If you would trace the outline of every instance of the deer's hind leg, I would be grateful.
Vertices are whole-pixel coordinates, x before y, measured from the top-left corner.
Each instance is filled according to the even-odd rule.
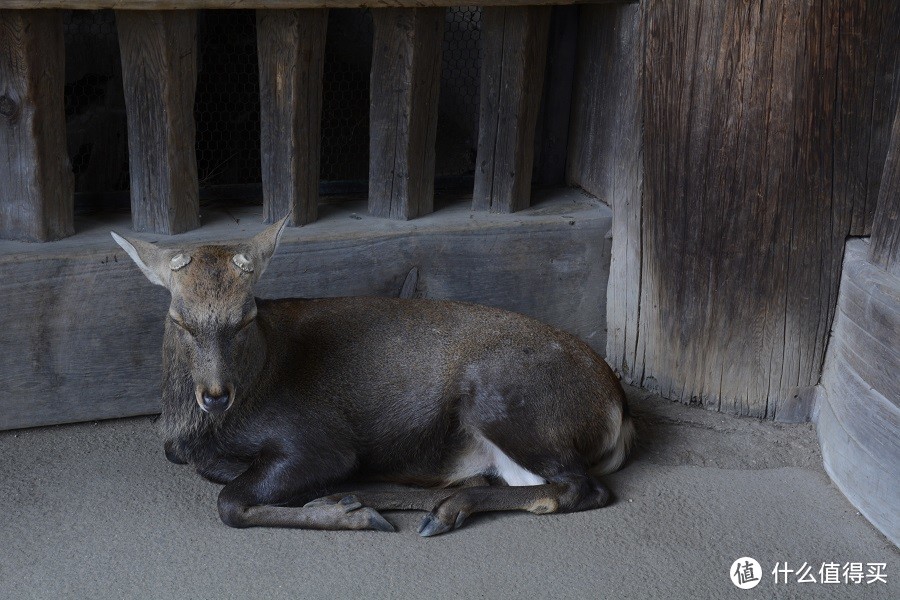
[[[585,458],[573,447],[557,446],[548,439],[527,441],[515,430],[492,424],[485,424],[473,433],[473,452],[477,461],[487,465],[491,473],[507,483],[509,487],[474,487],[461,490],[441,502],[423,519],[419,532],[424,537],[436,535],[460,527],[469,516],[478,512],[519,510],[539,514],[582,511],[606,506],[611,497],[609,490],[599,481],[588,473]]]
[[[461,489],[438,504],[423,520],[418,531],[424,537],[434,536],[460,527],[469,516],[480,512],[501,511],[527,511],[537,515],[558,512],[573,512],[602,507],[609,502],[610,492],[598,481],[581,469],[574,469],[554,476],[546,483],[536,485],[475,487]]]
[[[318,498],[306,504],[305,507],[316,507],[326,505],[342,504],[346,506],[365,506],[378,511],[394,510],[407,511],[429,511],[456,493],[462,488],[481,487],[486,487],[490,485],[489,479],[483,475],[469,478],[458,483],[453,487],[427,488],[415,488],[395,490],[362,490],[338,493]]]

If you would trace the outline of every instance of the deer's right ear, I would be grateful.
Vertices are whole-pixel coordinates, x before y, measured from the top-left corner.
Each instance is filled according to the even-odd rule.
[[[269,226],[245,244],[247,254],[237,254],[232,261],[243,271],[253,273],[254,282],[259,279],[274,254],[289,219],[290,214],[279,221]]]
[[[118,245],[122,247],[144,274],[152,283],[168,288],[166,281],[170,278],[166,272],[170,270],[165,263],[165,251],[149,243],[135,239],[129,240],[111,231],[112,236]]]

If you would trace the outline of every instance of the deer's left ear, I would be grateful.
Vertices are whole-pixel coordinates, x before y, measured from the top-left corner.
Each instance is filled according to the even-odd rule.
[[[255,282],[262,275],[275,252],[290,216],[290,214],[279,221],[268,227],[247,242],[246,251],[235,255],[232,260],[236,267],[253,276]]]
[[[155,284],[168,288],[168,284],[172,271],[181,269],[190,262],[190,257],[180,253],[172,256],[173,252],[156,247],[152,244],[136,239],[127,239],[111,231],[112,238],[123,248],[150,281]]]

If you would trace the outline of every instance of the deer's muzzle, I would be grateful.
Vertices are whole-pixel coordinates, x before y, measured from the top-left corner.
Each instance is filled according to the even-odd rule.
[[[232,405],[234,398],[234,390],[233,386],[228,385],[220,388],[210,388],[212,389],[198,387],[196,390],[196,399],[198,404],[203,411],[212,414],[219,414],[224,412]]]

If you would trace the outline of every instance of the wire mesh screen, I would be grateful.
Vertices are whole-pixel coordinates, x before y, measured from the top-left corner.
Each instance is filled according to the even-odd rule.
[[[260,183],[260,110],[254,10],[201,11],[198,21],[199,64],[195,109],[197,164],[201,188]],[[113,11],[70,11],[65,15],[66,77],[65,97],[69,153],[75,176],[76,192],[112,192],[128,190],[127,134],[117,33]],[[368,174],[369,88],[373,28],[370,10],[330,10],[326,47],[323,92],[321,175],[323,181],[352,181],[364,183]],[[435,174],[440,178],[472,174],[474,168],[477,137],[481,8],[449,8],[446,13]]]

